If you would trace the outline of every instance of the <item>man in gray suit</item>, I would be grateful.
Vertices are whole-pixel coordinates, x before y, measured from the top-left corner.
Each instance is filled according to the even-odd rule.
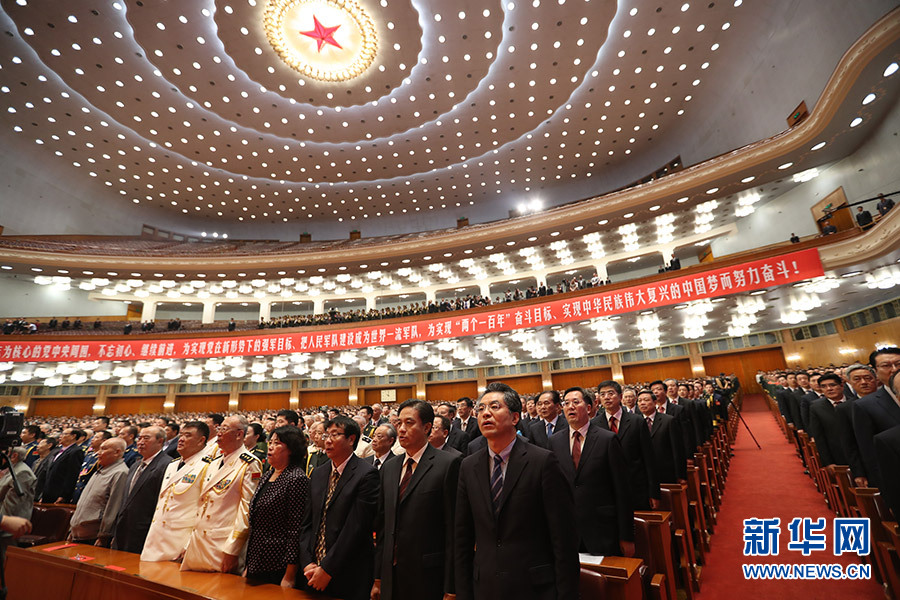
[[[32,514],[36,479],[34,474],[25,462],[27,451],[24,447],[19,446],[8,449],[9,469],[0,479],[0,517],[12,516],[30,519]],[[12,534],[5,532],[0,532],[0,565],[4,564],[6,547],[13,542]],[[21,497],[14,489],[12,479],[13,474],[22,492]]]

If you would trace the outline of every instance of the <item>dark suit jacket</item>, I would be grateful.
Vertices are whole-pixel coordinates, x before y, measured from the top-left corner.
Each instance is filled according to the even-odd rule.
[[[860,453],[853,426],[853,406],[858,399],[845,396],[846,400],[834,408],[837,419],[840,436],[840,446],[842,447],[851,468],[851,473],[853,477],[865,477],[866,471]]]
[[[626,413],[623,409],[621,421],[618,426],[618,436],[628,468],[630,486],[634,510],[650,510],[649,498],[660,498],[658,474],[655,467],[649,432],[642,418],[632,413]],[[604,429],[609,430],[606,411],[601,409],[591,422]]]
[[[788,423],[792,423],[799,429],[804,428],[800,411],[799,396],[790,388],[779,388],[775,398],[780,411]]]
[[[170,456],[171,458],[176,459],[176,458],[180,459],[180,456],[178,452],[177,447],[180,435],[176,435],[171,441],[164,445],[163,452]]]
[[[373,582],[374,547],[372,535],[379,491],[378,471],[353,454],[338,481],[326,513],[325,503],[332,467],[331,461],[322,464],[313,471],[310,484],[310,499],[305,508],[300,537],[300,557],[297,582],[302,588],[306,589],[306,581],[301,572],[305,566],[315,562],[315,550],[320,523],[325,512],[325,530],[326,552],[320,565],[332,578],[324,594],[344,600],[368,600]]]
[[[677,483],[679,479],[686,477],[686,463],[683,453],[683,445],[681,441],[681,425],[675,418],[668,414],[655,413],[653,419],[653,428],[649,430],[654,463],[660,482],[665,483]],[[646,430],[646,420],[641,425]],[[642,414],[640,419],[646,419]]]
[[[454,594],[453,534],[458,475],[462,457],[461,453],[438,451],[428,443],[424,453],[411,478],[403,498],[398,498],[399,486],[407,455],[400,455],[400,459],[386,463],[381,472],[381,489],[378,514],[376,518],[375,579],[381,579],[381,596],[383,600],[397,600],[401,598],[428,600],[440,600],[445,593]]]
[[[579,570],[577,526],[573,493],[554,453],[517,438],[510,454],[499,503],[499,510],[495,517],[490,491],[491,460],[487,447],[464,459],[460,469],[456,509],[455,552],[456,591],[458,600],[495,600],[499,598],[514,598],[518,600],[577,600],[579,593]]]
[[[532,443],[545,449],[549,449],[549,440],[546,431],[546,424],[544,420],[540,419],[533,420],[529,426],[528,435]],[[562,431],[568,431],[568,424],[563,414],[560,413],[557,419],[553,434]]]
[[[805,430],[810,427],[810,405],[816,400],[824,397],[811,390],[800,398],[800,414]]]
[[[900,407],[890,396],[884,387],[877,390],[853,403],[852,415],[853,419],[853,427],[860,455],[870,487],[881,487],[884,475],[881,471],[874,448],[874,436],[900,424]]]
[[[121,493],[125,495],[120,506],[114,529],[112,549],[141,554],[145,540],[152,521],[162,481],[166,468],[173,461],[169,455],[160,451],[144,470],[129,493],[128,487],[142,461],[136,461],[130,468],[126,483],[121,489]]]
[[[627,464],[618,437],[610,431],[591,423],[582,444],[582,452],[577,471],[572,460],[569,439],[571,430],[553,434],[550,439],[550,449],[559,459],[566,478],[573,487],[578,534],[580,538],[580,551],[596,555],[621,555],[619,540],[634,541],[634,517]]]
[[[384,458],[384,462],[382,463],[381,468],[383,468],[386,463],[394,459],[398,456],[391,451],[389,451]],[[369,456],[362,459],[365,462],[370,465],[374,466],[375,454]],[[382,469],[378,469],[379,471]]]
[[[50,503],[55,502],[61,497],[63,503],[71,503],[75,485],[84,457],[84,453],[78,444],[72,444],[52,461],[47,467],[41,501]],[[47,460],[52,460],[49,455]]]
[[[446,441],[446,444],[456,449],[461,453],[465,455],[467,451],[467,447],[470,441],[471,441],[468,435],[457,428],[451,427],[449,434]]]
[[[470,441],[481,435],[481,433],[477,423],[477,420],[474,414],[470,416],[469,425],[469,431],[463,431],[468,437]],[[452,425],[462,431],[462,420],[458,417],[452,420]]]
[[[689,410],[686,405],[678,404],[673,404],[667,400],[666,405],[665,412],[679,421],[681,427],[683,448],[685,460],[693,457],[697,447],[694,430]]]
[[[843,445],[842,438],[842,427],[840,421],[843,417],[838,414],[835,408],[827,398],[821,398],[812,402],[809,407],[809,433],[815,441],[822,467],[833,464],[844,465],[849,465],[849,459]]]
[[[874,439],[874,445],[881,472],[886,473],[894,472],[900,462],[900,426],[896,426],[876,435]],[[900,478],[893,476],[886,476],[880,489],[885,501],[894,514],[894,520],[900,520]]]

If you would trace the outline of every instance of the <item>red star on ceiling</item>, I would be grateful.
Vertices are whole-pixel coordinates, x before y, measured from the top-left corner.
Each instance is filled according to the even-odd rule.
[[[310,31],[300,31],[301,34],[312,38],[316,40],[318,47],[318,52],[321,52],[323,46],[327,44],[332,45],[340,49],[343,49],[341,45],[334,39],[334,32],[341,26],[327,27],[323,26],[314,14],[314,29]]]

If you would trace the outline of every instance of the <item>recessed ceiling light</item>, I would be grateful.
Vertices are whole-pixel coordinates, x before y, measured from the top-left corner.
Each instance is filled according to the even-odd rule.
[[[863,105],[867,105],[874,101],[876,99],[876,95],[874,93],[870,93],[863,99],[862,103]]]
[[[820,149],[824,147],[825,146],[827,142],[825,141],[821,141],[810,148],[811,151],[815,151]]]
[[[598,222],[599,225],[605,225],[609,223],[608,219],[604,219],[599,221]]]
[[[689,199],[689,197],[682,197],[678,199],[677,198],[677,203],[683,203],[688,201]]]
[[[749,176],[742,179],[741,180],[742,183],[748,183],[753,181],[754,179],[755,181],[755,176]]]
[[[654,212],[660,209],[662,207],[659,205],[654,205],[649,208],[650,211]]]
[[[893,62],[887,67],[883,73],[883,77],[888,77],[894,74],[898,69],[898,64],[897,62]]]
[[[629,219],[633,217],[634,216],[634,212],[630,212],[623,215],[624,218]]]
[[[718,192],[719,190],[719,188],[718,187],[714,187],[707,190],[706,191],[707,194],[714,194]]]
[[[861,117],[857,117],[851,121],[850,126],[852,128],[857,126],[862,123],[863,119]]]
[[[788,162],[778,166],[779,171],[780,170],[785,170],[791,167],[795,163],[791,162]]]

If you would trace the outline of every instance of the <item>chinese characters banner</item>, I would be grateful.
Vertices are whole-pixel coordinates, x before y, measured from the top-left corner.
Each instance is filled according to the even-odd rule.
[[[68,341],[0,342],[0,361],[25,362],[46,362],[92,360],[139,360],[163,358],[200,358],[328,351],[414,343],[457,337],[487,334],[609,316],[740,293],[745,293],[773,286],[793,283],[824,275],[817,248],[792,253],[641,285],[606,291],[601,287],[593,294],[518,307],[502,304],[495,310],[474,314],[427,318],[415,323],[361,325],[338,330],[188,339],[142,338],[111,341]]]

